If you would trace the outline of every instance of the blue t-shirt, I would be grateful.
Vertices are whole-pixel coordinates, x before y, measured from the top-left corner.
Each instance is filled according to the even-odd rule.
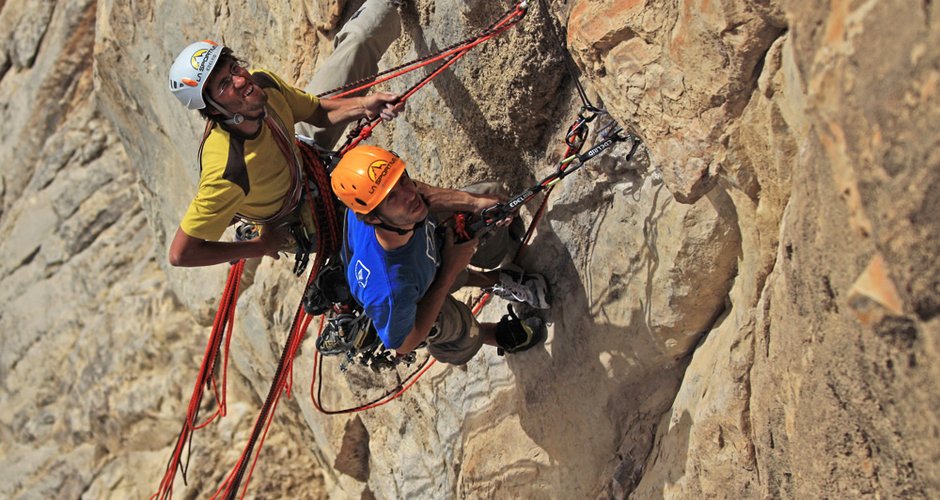
[[[424,296],[434,279],[440,262],[440,242],[435,233],[436,223],[429,217],[424,225],[417,228],[412,238],[405,246],[387,252],[376,239],[374,227],[358,220],[354,212],[347,210],[347,251],[343,254],[348,256],[346,275],[352,294],[361,305],[372,322],[385,346],[391,350],[399,347],[413,327],[416,319],[417,304]]]

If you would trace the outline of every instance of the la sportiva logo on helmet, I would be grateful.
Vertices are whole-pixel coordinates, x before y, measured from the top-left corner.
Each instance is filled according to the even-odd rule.
[[[207,69],[206,66],[210,60],[214,60],[213,56],[215,51],[220,50],[221,46],[213,45],[212,47],[200,49],[193,53],[190,60],[190,64],[193,69],[197,71],[195,76],[195,80],[183,81],[186,85],[195,86],[193,83],[202,82]]]
[[[191,65],[194,69],[198,71],[201,63],[200,59],[204,60],[204,56],[208,51],[208,49],[201,49],[196,51],[191,58]]]
[[[374,192],[377,186],[381,184],[384,178],[390,170],[388,161],[383,160],[376,160],[369,165],[368,172],[369,178],[373,181],[374,185],[370,188],[370,193]]]

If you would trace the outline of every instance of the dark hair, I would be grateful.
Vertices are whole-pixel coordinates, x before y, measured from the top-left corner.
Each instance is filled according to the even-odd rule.
[[[223,47],[220,55],[212,71],[207,79],[214,73],[222,68],[228,69],[233,62],[241,66],[245,66],[245,61],[235,55],[229,47]],[[221,113],[212,106],[206,98],[206,94],[208,89],[206,84],[203,89],[203,98],[207,105],[198,111],[202,117],[208,120],[215,120],[220,117],[224,118]]]

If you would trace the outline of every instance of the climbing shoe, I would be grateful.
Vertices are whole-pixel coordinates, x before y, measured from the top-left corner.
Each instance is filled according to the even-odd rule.
[[[534,316],[521,320],[514,312],[511,305],[508,305],[508,314],[502,317],[496,326],[496,341],[498,345],[497,353],[501,356],[505,353],[515,353],[527,350],[543,342],[547,335],[547,329],[543,321],[539,318]]]
[[[533,273],[525,273],[518,266],[510,265],[501,268],[499,276],[500,282],[491,288],[494,294],[507,300],[524,303],[538,309],[545,309],[549,308],[548,287],[546,281],[541,275]]]

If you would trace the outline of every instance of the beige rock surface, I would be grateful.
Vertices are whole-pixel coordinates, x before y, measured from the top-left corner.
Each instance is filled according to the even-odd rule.
[[[310,402],[314,329],[294,363],[294,397],[283,400],[248,492],[257,498],[658,497],[680,498],[935,497],[940,489],[938,359],[940,168],[937,92],[940,62],[936,4],[891,0],[812,2],[581,0],[573,3],[533,1],[522,25],[468,57],[411,100],[406,115],[379,130],[373,141],[402,153],[421,179],[453,187],[492,177],[516,192],[548,174],[561,156],[561,140],[581,104],[565,67],[565,42],[592,98],[646,140],[635,162],[625,162],[626,144],[559,184],[523,264],[546,274],[555,293],[546,347],[504,358],[487,349],[463,369],[436,365],[401,400],[355,417],[320,415]],[[3,498],[141,498],[155,491],[181,423],[226,269],[170,270],[165,250],[196,183],[194,156],[202,124],[165,91],[165,69],[178,49],[193,39],[222,37],[251,62],[303,84],[328,52],[331,34],[356,5],[343,2],[8,1],[0,3],[0,229],[0,461],[10,479],[0,485]],[[188,488],[178,476],[176,493],[186,498],[210,496],[238,457],[275,368],[302,285],[283,262],[264,261],[240,301],[232,353],[229,416],[196,434]],[[465,37],[501,12],[493,3],[417,0],[403,6],[403,35],[382,62],[387,67]],[[324,367],[323,403],[337,409],[377,396],[407,372],[374,376],[353,366],[345,376],[331,359]],[[482,311],[485,320],[498,319],[506,305],[499,300]]]
[[[727,125],[725,157],[735,161],[722,167],[719,184],[731,187],[744,244],[737,278],[730,294],[731,308],[695,352],[671,411],[664,416],[644,475],[633,497],[747,497],[751,498],[864,497],[927,498],[937,495],[938,397],[929,380],[936,380],[937,331],[934,302],[938,271],[924,256],[936,254],[937,209],[931,187],[937,175],[937,99],[932,87],[938,53],[927,48],[938,35],[934,5],[886,2],[814,4],[782,1],[788,30],[768,51],[754,92],[738,120]],[[886,34],[892,18],[910,28],[897,36]]]

